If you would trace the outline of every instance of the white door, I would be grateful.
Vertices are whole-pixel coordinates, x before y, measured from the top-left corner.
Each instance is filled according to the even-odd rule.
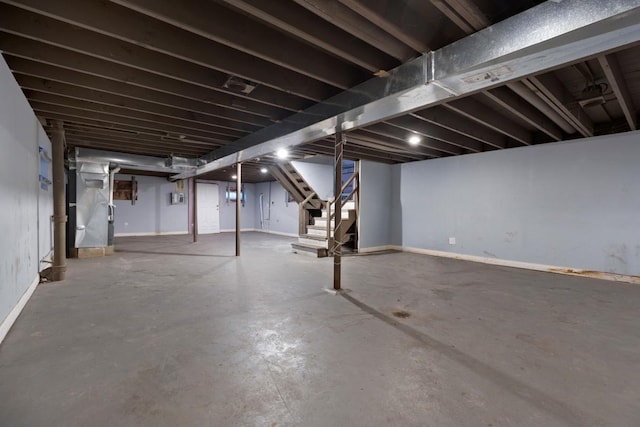
[[[197,215],[198,233],[203,234],[220,233],[219,212],[219,189],[217,184],[197,183]]]

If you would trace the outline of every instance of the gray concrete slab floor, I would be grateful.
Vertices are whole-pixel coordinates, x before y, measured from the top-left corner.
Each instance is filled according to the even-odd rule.
[[[332,261],[290,253],[290,239],[257,233],[243,233],[243,256],[234,258],[233,234],[202,236],[196,245],[186,236],[119,238],[115,256],[96,259],[70,260],[67,281],[40,285],[0,348],[0,426],[475,426],[640,426],[640,286],[403,253],[348,257],[343,260],[343,284],[353,292],[335,296],[322,291],[332,283]]]

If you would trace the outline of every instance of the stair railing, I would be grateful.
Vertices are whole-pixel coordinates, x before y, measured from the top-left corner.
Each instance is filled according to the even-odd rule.
[[[334,253],[338,246],[342,246],[346,242],[343,238],[343,231],[337,227],[334,230],[333,236],[331,236],[331,226],[335,219],[336,214],[335,209],[332,210],[335,204],[335,198],[331,198],[324,202],[327,214],[326,229],[326,234],[329,244],[328,246],[330,253]],[[343,197],[343,203],[353,199],[355,205],[356,217],[357,219],[359,216],[359,174],[356,170],[351,177],[344,183],[339,194],[342,196],[347,188],[353,183],[353,187],[350,193],[345,197]]]
[[[299,235],[307,234],[307,227],[309,224],[309,212],[306,208],[307,203],[317,194],[313,190],[304,200],[303,202],[299,204]]]

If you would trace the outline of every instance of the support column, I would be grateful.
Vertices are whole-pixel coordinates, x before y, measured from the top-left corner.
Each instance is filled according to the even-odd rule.
[[[343,237],[342,236],[342,177],[342,165],[345,140],[344,134],[338,132],[335,136],[334,167],[335,178],[334,197],[334,229],[333,244],[334,266],[334,290],[341,290],[341,268],[342,246]]]
[[[192,190],[192,231],[193,243],[196,243],[198,240],[198,227],[197,204],[197,178],[193,176],[192,181],[192,186],[191,184]]]
[[[52,164],[53,186],[53,199],[54,245],[54,251],[51,277],[52,281],[61,281],[65,279],[66,273],[66,225],[67,219],[65,207],[65,187],[64,164],[65,140],[65,135],[62,121],[57,120],[53,122],[52,141]]]
[[[236,256],[240,256],[240,245],[241,216],[242,192],[241,164],[239,161],[236,166],[237,166],[236,177]]]

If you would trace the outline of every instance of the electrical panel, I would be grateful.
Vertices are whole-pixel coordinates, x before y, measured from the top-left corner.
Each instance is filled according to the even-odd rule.
[[[184,204],[185,202],[185,194],[182,192],[173,192],[171,193],[170,194],[170,203],[173,205],[180,204]]]

